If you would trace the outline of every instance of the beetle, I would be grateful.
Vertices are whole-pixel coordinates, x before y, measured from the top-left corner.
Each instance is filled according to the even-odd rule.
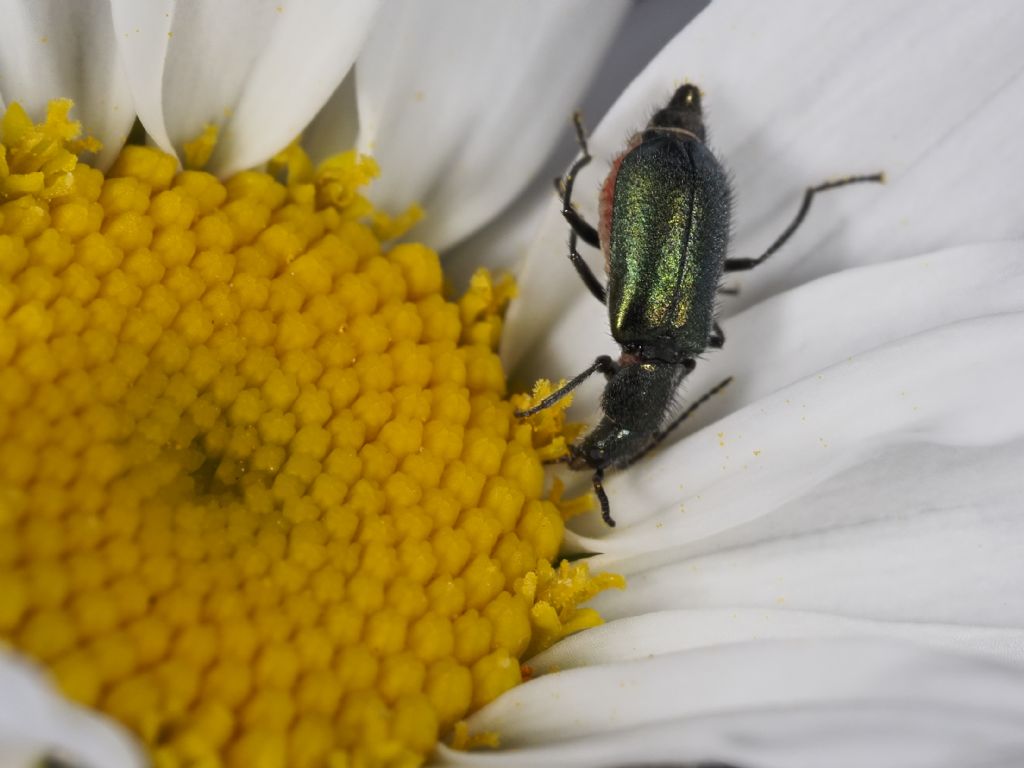
[[[656,112],[643,131],[634,136],[613,164],[600,192],[599,227],[591,226],[571,204],[576,176],[592,159],[579,112],[573,118],[581,155],[555,184],[561,195],[562,214],[570,226],[568,258],[591,294],[607,306],[612,336],[622,350],[618,358],[600,355],[592,365],[533,407],[515,412],[522,419],[555,404],[596,372],[606,376],[600,423],[570,447],[563,461],[575,470],[593,470],[592,481],[605,523],[615,526],[603,481],[606,469],[624,469],[645,456],[704,402],[731,382],[727,378],[672,420],[667,419],[677,391],[704,351],[723,347],[725,336],[714,315],[722,274],[753,269],[779,250],[803,222],[816,193],[856,183],[885,181],[882,173],[846,177],[807,188],[796,216],[777,239],[757,258],[727,258],[731,219],[731,191],[728,176],[707,145],[699,87],[688,83],[677,89],[667,105]],[[578,239],[604,252],[607,289],[597,278],[578,252]]]

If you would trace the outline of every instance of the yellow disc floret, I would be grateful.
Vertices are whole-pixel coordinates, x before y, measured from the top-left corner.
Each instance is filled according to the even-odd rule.
[[[78,130],[61,101],[38,126],[14,105],[3,120],[0,150],[0,637],[47,667],[68,696],[119,719],[145,741],[157,766],[415,766],[467,714],[521,681],[520,658],[599,618],[576,606],[604,587],[620,585],[614,577],[590,578],[583,565],[553,565],[564,530],[560,493],[545,498],[542,460],[565,450],[561,411],[547,414],[542,429],[515,420],[496,349],[502,311],[515,287],[480,272],[459,303],[444,299],[439,257],[423,244],[381,245],[419,215],[383,216],[358,193],[377,166],[349,152],[315,169],[296,146],[277,159],[278,176],[248,171],[223,181],[201,171],[178,169],[174,159],[152,149],[129,145],[106,175],[78,161]]]

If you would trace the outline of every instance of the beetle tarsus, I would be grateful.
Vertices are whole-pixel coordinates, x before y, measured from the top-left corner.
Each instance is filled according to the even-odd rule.
[[[797,230],[805,218],[809,210],[815,194],[856,183],[884,183],[885,179],[884,172],[867,175],[851,176],[827,182],[808,188],[805,192],[801,205],[795,218],[763,254],[756,258],[749,258],[727,259],[724,263],[723,271],[727,273],[752,269],[762,263],[781,248]]]
[[[573,114],[573,121],[576,137],[581,152],[589,161],[590,157],[585,128],[583,122],[583,116],[581,110],[576,110]]]
[[[602,518],[609,527],[616,527],[615,520],[612,518],[610,510],[610,503],[603,485],[603,478],[604,472],[602,468],[594,472],[592,480],[595,493],[598,499],[602,514]]]

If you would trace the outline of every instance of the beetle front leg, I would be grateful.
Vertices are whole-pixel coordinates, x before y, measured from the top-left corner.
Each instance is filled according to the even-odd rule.
[[[610,513],[610,503],[603,486],[603,481],[604,469],[598,469],[592,477],[592,481],[595,493],[598,499],[602,514],[602,518],[609,527],[615,527],[616,524]]]
[[[553,405],[565,397],[594,373],[599,371],[609,378],[619,370],[619,364],[609,356],[603,355],[598,357],[592,365],[533,407],[515,412],[516,418],[524,418],[532,415]]]
[[[761,256],[754,258],[727,259],[724,263],[724,273],[749,270],[759,265],[780,249],[797,230],[807,214],[815,194],[851,184],[868,182],[879,183],[884,183],[884,172],[869,175],[848,177],[828,182],[809,188],[805,191],[801,206],[795,218],[782,233]]]

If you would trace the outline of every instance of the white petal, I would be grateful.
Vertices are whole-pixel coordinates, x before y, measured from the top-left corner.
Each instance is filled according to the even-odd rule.
[[[0,766],[35,766],[45,757],[55,757],[82,768],[130,768],[144,765],[145,761],[133,741],[121,727],[101,716],[70,703],[52,688],[39,671],[23,660],[0,649]]]
[[[983,655],[999,661],[1020,664],[1024,659],[1024,628],[984,627],[911,621],[883,621],[788,609],[706,608],[662,610],[621,618],[564,639],[548,650],[530,659],[528,663],[537,675],[580,667],[646,658],[678,651],[760,640],[797,639],[889,638],[932,645],[942,649]]]
[[[522,257],[526,253],[538,232],[538,226],[543,219],[550,197],[553,193],[550,178],[541,177],[529,185],[522,195],[496,218],[445,253],[445,275],[457,288],[468,285],[469,279],[482,264],[496,273],[513,273]]]
[[[918,3],[794,2],[779,8],[730,0],[712,5],[668,45],[623,95],[592,135],[591,150],[598,160],[579,177],[577,204],[592,221],[595,217],[598,185],[627,137],[684,78],[704,88],[711,143],[732,175],[736,192],[733,255],[758,255],[791,220],[805,186],[846,174],[885,170],[889,183],[838,190],[820,198],[797,235],[767,265],[730,282],[742,285],[740,297],[723,299],[725,314],[787,287],[846,266],[894,259],[962,243],[1024,236],[1024,223],[1013,201],[1024,198],[1024,147],[1017,139],[1024,124],[1024,48],[1018,44],[1024,28],[1024,7],[1009,0],[979,6],[960,0],[924,5]],[[547,329],[561,325],[567,296],[584,297],[585,290],[565,258],[566,227],[554,203],[520,282],[522,299],[511,310],[504,358],[513,366],[524,363],[539,374],[537,363],[558,357],[549,350],[526,355]]]
[[[195,0],[141,4],[130,0],[113,0],[115,26],[141,120],[151,136],[163,150],[180,154],[183,143],[199,136],[207,124],[218,124],[222,131],[208,169],[225,175],[262,162],[297,136],[323,105],[350,68],[376,10],[376,0],[289,2],[285,0],[237,0],[208,3]]]
[[[172,35],[173,20],[176,4],[173,0],[153,0],[148,3],[140,3],[129,0],[110,0],[118,51],[128,77],[136,111],[148,134],[160,149],[172,153],[176,152],[165,125],[162,95],[164,65]]]
[[[470,719],[471,731],[500,733],[502,749],[494,753],[458,753],[441,748],[444,764],[486,767],[547,765],[602,767],[658,762],[716,761],[767,768],[862,768],[961,768],[965,766],[1013,765],[1024,759],[1024,671],[992,663],[891,642],[865,641],[780,641],[736,644],[542,676],[509,692]]]
[[[712,488],[693,499],[694,513],[675,511],[675,518],[632,536],[629,545],[651,543],[651,550],[640,555],[599,558],[591,567],[625,573],[629,589],[599,598],[595,605],[607,619],[675,608],[798,610],[897,622],[944,623],[1024,630],[1024,602],[1016,586],[1024,577],[1018,543],[1024,535],[1024,522],[1018,512],[1024,439],[988,448],[911,445],[871,450],[864,463],[825,480],[818,473],[832,469],[807,463],[805,482],[786,476],[767,484],[762,504],[758,484],[737,489],[751,492],[745,513],[726,500],[720,516],[703,506],[704,498],[727,496],[725,488]],[[781,487],[786,501],[777,504],[774,497]],[[1024,647],[1017,647],[1016,657],[1024,662]],[[663,536],[655,545],[655,531]]]
[[[400,211],[413,202],[421,203],[429,215],[416,235],[438,249],[450,247],[484,224],[519,194],[544,161],[626,10],[628,4],[582,2],[491,4],[394,0],[386,4],[356,68],[360,124],[359,149],[374,154],[382,168],[382,177],[370,191],[378,205]]]
[[[16,0],[0,0],[0,101],[0,107],[17,101],[37,120],[44,118],[49,100],[70,97],[76,104],[73,116],[82,122],[84,133],[100,140],[104,144],[96,162],[103,168],[116,156],[127,137],[135,117],[130,91],[117,54],[109,5],[106,0],[83,0],[73,3],[54,0],[23,2]]]
[[[321,110],[303,132],[302,145],[313,161],[317,163],[330,156],[351,148],[355,145],[358,132],[358,116],[355,87],[356,83],[355,69],[351,69]]]

